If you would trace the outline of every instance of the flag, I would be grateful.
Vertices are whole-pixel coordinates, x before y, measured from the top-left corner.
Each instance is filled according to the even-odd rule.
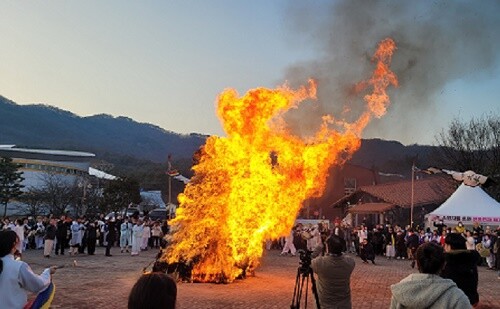
[[[187,184],[190,180],[190,179],[180,174],[179,175],[172,177],[175,179],[184,183],[185,184]]]
[[[169,177],[173,177],[173,178],[186,184],[190,181],[190,179],[180,174],[180,173],[177,169],[173,169],[172,166],[171,162],[172,156],[170,153],[167,158],[168,158],[167,163],[167,169],[166,173]]]
[[[55,293],[55,285],[51,282],[47,288],[38,294],[34,300],[25,305],[24,309],[46,309],[50,308],[50,306],[53,300]]]
[[[483,187],[487,187],[491,185],[496,182],[491,178],[480,174],[475,173],[475,172],[470,170],[463,172],[459,172],[448,170],[443,169],[443,172],[447,173],[447,174],[452,176],[454,180],[461,181],[466,185],[473,187],[480,185],[483,185]]]
[[[431,167],[424,170],[414,166],[414,171],[427,174],[434,174],[445,173],[449,175],[454,179],[462,182],[466,185],[473,187],[480,185],[484,187],[489,187],[497,182],[491,177],[490,177],[475,173],[475,172],[470,170],[463,172],[458,172],[456,171]]]
[[[432,174],[436,174],[441,173],[444,171],[438,168],[430,167],[426,169],[421,169],[415,166],[413,166],[414,171],[416,172],[423,173],[431,175]]]
[[[174,177],[180,175],[180,174],[177,170],[173,169],[171,170],[169,170],[165,173],[169,176]]]

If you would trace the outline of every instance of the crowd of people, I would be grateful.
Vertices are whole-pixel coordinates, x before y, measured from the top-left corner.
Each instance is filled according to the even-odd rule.
[[[170,231],[167,221],[151,220],[146,216],[140,217],[138,213],[128,217],[117,216],[105,217],[102,213],[93,218],[85,216],[80,216],[72,218],[68,215],[63,215],[58,218],[52,215],[46,216],[20,218],[15,220],[4,218],[0,224],[0,230],[13,230],[21,241],[17,245],[16,255],[20,257],[25,250],[38,250],[43,251],[43,256],[49,259],[52,254],[63,255],[67,252],[72,256],[80,254],[95,255],[96,246],[105,247],[105,256],[112,256],[110,249],[118,245],[121,253],[129,253],[133,256],[151,248],[159,248],[161,238]]]
[[[442,221],[434,222],[432,228],[413,228],[409,226],[403,227],[399,225],[381,224],[368,228],[365,223],[355,228],[339,220],[335,220],[331,228],[322,223],[316,225],[308,224],[297,224],[288,236],[275,242],[267,242],[267,250],[276,247],[281,250],[281,255],[295,255],[298,249],[314,251],[313,255],[318,255],[318,247],[325,251],[317,257],[321,262],[313,260],[313,267],[319,278],[319,290],[325,291],[324,286],[335,286],[327,283],[336,281],[337,301],[350,304],[349,293],[345,293],[346,283],[354,266],[349,255],[345,256],[341,253],[349,253],[357,256],[365,263],[375,264],[376,256],[390,260],[408,260],[411,268],[417,267],[421,274],[415,274],[410,278],[404,279],[401,284],[392,285],[393,297],[392,308],[400,308],[413,304],[411,300],[414,294],[415,300],[421,296],[422,306],[429,307],[427,301],[434,300],[438,304],[445,301],[456,302],[456,306],[449,305],[449,308],[467,308],[460,305],[463,295],[454,292],[440,299],[454,285],[465,295],[469,305],[477,305],[479,301],[478,288],[478,266],[483,266],[490,270],[499,270],[498,276],[500,280],[500,226],[494,230],[489,226],[484,227],[476,222],[468,228],[460,222],[452,226],[446,226]],[[440,282],[439,287],[429,283],[425,291],[417,291],[423,282]],[[326,292],[328,301],[324,301],[330,303],[332,292]],[[326,263],[331,268],[327,271],[322,265]],[[341,240],[334,244],[330,243],[333,239]],[[419,285],[416,281],[421,280]]]
[[[335,220],[333,226],[321,223],[314,225],[298,224],[287,237],[266,244],[266,249],[279,248],[282,255],[295,255],[299,249],[312,251],[311,269],[317,275],[319,300],[322,308],[351,308],[350,277],[355,267],[355,254],[365,263],[374,264],[377,257],[383,257],[389,260],[408,260],[412,268],[417,267],[419,273],[414,273],[391,286],[391,308],[403,308],[413,306],[431,308],[471,308],[479,303],[477,267],[483,265],[489,269],[499,269],[500,226],[496,230],[475,223],[469,229],[460,222],[455,226],[448,227],[441,221],[434,223],[433,228],[422,229],[388,224],[369,227],[365,224],[353,228],[339,220]],[[114,246],[119,246],[121,253],[136,255],[141,251],[160,247],[160,240],[168,231],[168,224],[136,216],[104,218],[103,214],[94,219],[79,217],[72,219],[68,216],[18,219],[15,223],[6,218],[0,225],[0,287],[9,287],[0,291],[14,304],[27,303],[27,291],[38,293],[51,289],[51,276],[57,269],[48,267],[41,275],[34,274],[26,263],[19,260],[24,250],[43,250],[44,257],[50,257],[52,253],[62,254],[69,248],[69,255],[86,254],[94,255],[96,245],[106,247],[105,256],[111,256],[110,250]],[[163,271],[156,272],[142,275],[129,293],[128,308],[153,308],[152,303],[167,308],[175,308],[177,290],[175,281]]]
[[[133,256],[152,248],[160,248],[161,238],[170,231],[167,222],[150,220],[147,215],[141,218],[137,212],[130,217],[107,217],[99,215],[95,218],[89,218],[85,216],[73,218],[65,215],[58,218],[51,216],[32,218],[33,217],[22,218],[12,221],[8,218],[4,218],[0,223],[0,298],[5,306],[9,308],[44,308],[49,306],[55,290],[51,277],[56,271],[57,267],[46,268],[40,275],[35,274],[27,264],[21,260],[22,254],[25,250],[42,250],[44,257],[49,258],[53,253],[57,255],[64,255],[68,249],[71,256],[82,254],[94,255],[96,246],[105,247],[105,256],[111,256],[111,248],[118,245],[121,253],[127,253]],[[156,272],[143,275],[134,286],[130,294],[128,304],[128,308],[175,308],[177,290],[175,281],[165,273]],[[28,292],[37,294],[36,298],[28,302]]]
[[[475,251],[479,254],[478,265],[484,265],[491,270],[500,270],[499,245],[499,240],[500,225],[495,231],[489,226],[484,227],[476,222],[468,229],[460,222],[455,226],[447,226],[441,221],[435,222],[432,228],[424,228],[386,224],[379,224],[369,228],[365,223],[355,227],[335,219],[333,226],[329,228],[326,224],[320,223],[315,225],[309,224],[305,225],[300,223],[296,225],[288,236],[273,242],[269,240],[266,244],[266,249],[277,248],[282,250],[281,255],[290,255],[295,256],[297,250],[312,250],[329,235],[336,235],[345,240],[344,252],[356,254],[366,263],[370,262],[375,265],[376,256],[398,260],[409,260],[411,267],[415,267],[415,254],[417,249],[421,244],[431,242],[444,246],[447,235],[454,234],[461,235],[466,241],[466,249]]]

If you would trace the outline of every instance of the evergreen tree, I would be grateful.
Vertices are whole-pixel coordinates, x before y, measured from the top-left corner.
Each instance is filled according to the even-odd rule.
[[[18,172],[19,165],[14,163],[11,158],[2,157],[0,160],[0,203],[4,205],[4,217],[6,216],[7,210],[7,205],[10,200],[16,198],[22,194],[21,188],[24,186],[20,183],[25,179],[22,177],[22,172]]]

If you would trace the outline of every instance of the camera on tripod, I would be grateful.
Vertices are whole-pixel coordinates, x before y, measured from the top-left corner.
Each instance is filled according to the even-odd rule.
[[[301,249],[297,251],[299,254],[299,266],[300,264],[299,271],[300,269],[302,273],[306,273],[310,270],[312,258],[312,255],[313,251],[307,250],[303,250]]]
[[[314,299],[316,304],[316,308],[320,308],[318,293],[317,291],[315,277],[314,279],[313,269],[311,268],[312,256],[313,251],[300,249],[302,250],[298,250],[299,256],[299,267],[298,267],[296,279],[292,301],[290,308],[293,309],[300,309],[303,302],[305,308],[307,308],[308,300],[309,281],[311,281],[311,288]],[[303,295],[305,296],[305,301],[301,300]]]

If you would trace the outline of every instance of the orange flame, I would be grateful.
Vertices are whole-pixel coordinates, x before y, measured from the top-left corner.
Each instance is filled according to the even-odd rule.
[[[389,98],[385,91],[390,84],[397,86],[396,76],[389,68],[392,55],[396,47],[394,41],[387,39],[381,42],[373,58],[376,63],[376,68],[371,78],[363,83],[363,90],[371,87],[372,93],[364,96],[368,108],[355,123],[347,123],[335,120],[331,115],[324,116],[321,127],[314,136],[304,139],[291,135],[282,116],[290,109],[298,107],[299,103],[307,99],[316,99],[316,83],[311,80],[308,85],[292,91],[287,85],[274,89],[261,88],[250,90],[241,98],[234,89],[227,89],[219,95],[217,112],[228,137],[209,137],[199,157],[199,163],[193,167],[195,175],[179,197],[180,204],[176,218],[171,221],[173,233],[169,236],[171,243],[164,257],[168,263],[183,262],[193,265],[192,280],[206,282],[230,282],[244,273],[252,272],[258,265],[263,252],[263,241],[288,234],[305,199],[320,196],[324,190],[329,167],[334,164],[342,164],[360,145],[360,134],[372,117],[382,117],[389,103]],[[332,125],[342,128],[342,132],[332,129]]]

